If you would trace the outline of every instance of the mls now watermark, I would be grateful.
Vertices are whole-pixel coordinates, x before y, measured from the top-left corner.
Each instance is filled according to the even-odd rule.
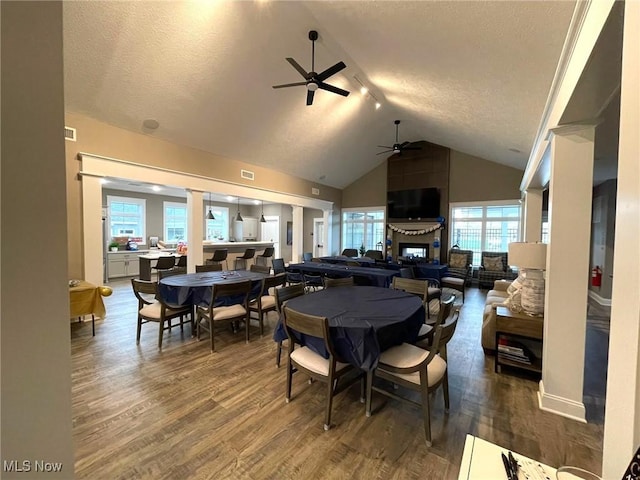
[[[45,472],[50,473],[62,471],[63,466],[63,462],[49,462],[41,460],[21,460],[23,461],[15,460],[3,460],[3,472]]]

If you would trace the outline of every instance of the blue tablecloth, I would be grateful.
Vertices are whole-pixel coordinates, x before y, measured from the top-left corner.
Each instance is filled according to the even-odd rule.
[[[368,266],[372,266],[376,264],[375,260],[367,257],[360,257],[356,258],[344,256],[326,256],[324,257],[320,257],[320,260],[327,263],[341,264],[345,264],[347,262],[356,262],[365,267]]]
[[[352,287],[335,287],[300,296],[287,301],[286,305],[290,308],[308,314],[327,317],[329,321],[331,339],[337,356],[343,361],[363,369],[369,370],[376,367],[381,352],[391,347],[405,342],[415,343],[420,328],[424,322],[425,312],[421,299],[417,296],[401,291],[377,287],[356,286]],[[321,355],[329,357],[323,342],[320,338],[302,336],[303,343]],[[280,319],[274,333],[273,339],[280,342],[288,337]]]
[[[399,275],[399,271],[366,267],[353,267],[344,265],[336,264],[313,262],[303,262],[305,263],[289,264],[288,270],[294,272],[328,275],[334,277],[345,277],[352,276],[367,279],[371,286],[385,287],[389,287],[393,277]]]
[[[262,279],[269,275],[256,272],[241,270],[237,271],[226,271],[193,273],[166,277],[159,282],[159,294],[166,303],[179,306],[190,305],[208,306],[211,300],[211,287],[215,284],[232,283],[247,280],[252,280],[252,290],[249,298],[256,298],[260,292]],[[237,298],[228,297],[221,300],[216,306],[238,304]]]

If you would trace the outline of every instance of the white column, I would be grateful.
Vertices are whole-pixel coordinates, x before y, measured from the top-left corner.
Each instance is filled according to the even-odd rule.
[[[188,247],[187,266],[187,272],[191,273],[195,272],[195,265],[203,265],[204,215],[203,192],[198,190],[188,189],[187,192],[187,243]]]
[[[542,237],[542,214],[543,192],[541,189],[530,188],[526,190],[524,198],[524,218],[523,241],[528,242],[540,242]]]
[[[614,265],[606,399],[603,448],[603,478],[622,478],[623,473],[640,443],[640,254],[639,248],[640,226],[640,144],[638,133],[640,129],[640,2],[626,1],[625,8],[623,43],[620,121]]]
[[[545,312],[542,379],[540,383],[539,400],[540,408],[581,421],[585,421],[585,408],[583,402],[583,382],[590,244],[591,212],[593,177],[594,126],[563,126],[553,130],[551,141],[551,169],[549,203],[550,234],[547,257]]]
[[[325,255],[331,255],[333,250],[332,239],[332,219],[332,210],[323,210],[324,232],[324,236],[322,240],[323,244],[325,247],[324,249]]]
[[[292,241],[292,262],[295,263],[300,262],[302,258],[303,246],[303,207],[292,205],[292,212],[293,232]]]
[[[100,182],[101,178],[96,176],[82,175],[82,199],[83,233],[84,275],[84,280],[95,285],[102,285],[104,276],[103,263],[106,246],[104,244],[102,218],[102,186]]]

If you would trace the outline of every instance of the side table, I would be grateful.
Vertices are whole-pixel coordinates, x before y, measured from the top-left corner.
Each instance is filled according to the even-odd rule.
[[[542,373],[542,352],[544,317],[531,316],[524,313],[517,313],[504,306],[497,306],[496,311],[496,337],[495,372],[501,372],[500,366],[504,365],[514,368],[536,373]],[[524,340],[524,347],[504,345],[500,345],[501,338],[507,342],[509,339],[517,341]],[[527,349],[534,355],[529,355]]]

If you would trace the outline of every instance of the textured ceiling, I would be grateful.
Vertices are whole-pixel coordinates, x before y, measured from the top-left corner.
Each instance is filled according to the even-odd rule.
[[[518,168],[524,168],[539,123],[574,6],[574,1],[418,2],[352,2],[348,1],[296,2],[94,2],[64,2],[65,108],[129,130],[144,132],[142,121],[155,118],[161,125],[151,135],[227,157],[278,170],[342,189],[386,159],[377,145],[392,145],[395,134],[393,120],[401,119],[399,142],[424,140]],[[306,91],[303,86],[276,90],[270,86],[303,80],[284,58],[293,57],[304,69],[311,70],[311,45],[307,32],[313,28],[321,34],[316,44],[316,71],[321,71],[341,60],[348,66],[326,82],[352,92],[347,98],[318,90],[312,106],[305,106]],[[373,99],[360,95],[356,75],[383,105],[375,111]]]

